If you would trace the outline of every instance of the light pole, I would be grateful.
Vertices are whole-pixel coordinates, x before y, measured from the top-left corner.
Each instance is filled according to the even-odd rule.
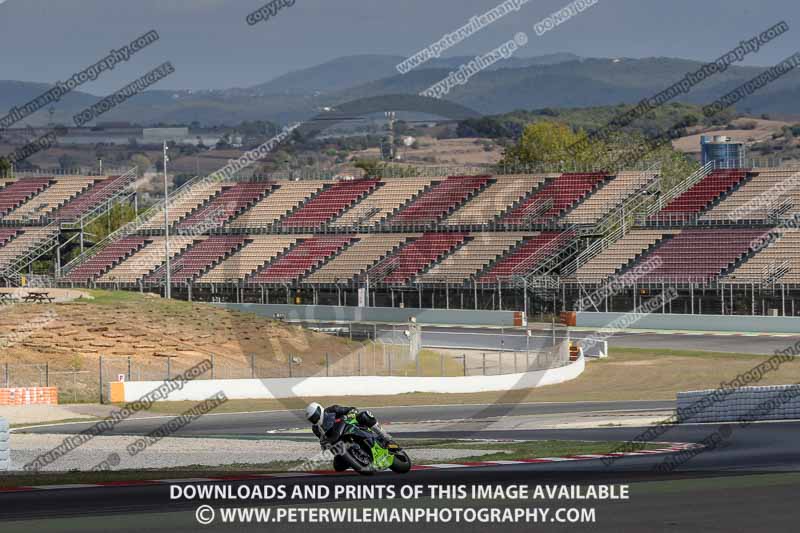
[[[164,186],[165,190],[164,195],[164,220],[165,242],[165,260],[166,274],[165,281],[166,285],[165,290],[165,299],[171,299],[171,270],[170,261],[169,238],[168,205],[168,185],[167,166],[168,158],[167,153],[168,149],[166,140],[163,144],[163,168]]]

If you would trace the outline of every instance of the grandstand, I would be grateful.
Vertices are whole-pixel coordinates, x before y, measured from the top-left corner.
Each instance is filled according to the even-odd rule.
[[[367,287],[376,304],[391,305],[396,291],[417,291],[434,305],[440,287],[461,292],[462,306],[495,308],[529,290],[531,305],[567,307],[588,288],[604,285],[616,276],[637,272],[636,289],[658,291],[673,286],[694,301],[696,291],[721,291],[720,287],[735,287],[770,298],[767,292],[778,286],[791,306],[794,287],[800,288],[800,242],[796,222],[798,191],[789,181],[797,172],[790,168],[716,169],[707,165],[667,191],[662,188],[657,171],[639,171],[320,180],[194,180],[177,190],[169,205],[171,277],[175,295],[203,299],[212,297],[265,301],[265,286],[296,300],[330,301],[333,293]],[[26,177],[6,183],[0,190],[0,205],[6,210],[0,222],[0,270],[8,277],[40,257],[53,257],[69,240],[76,247],[76,224],[121,198],[131,176]],[[166,279],[163,208],[159,205],[100,245],[86,251],[61,270],[57,282],[68,285],[112,285],[161,292]],[[623,306],[642,299],[630,289],[611,304]],[[762,250],[751,245],[770,230],[778,236]]]

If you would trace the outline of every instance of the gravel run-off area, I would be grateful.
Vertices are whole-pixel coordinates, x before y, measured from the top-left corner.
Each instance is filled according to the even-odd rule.
[[[119,464],[112,467],[113,470],[174,468],[196,465],[217,466],[237,464],[263,464],[278,461],[305,461],[311,458],[320,458],[320,468],[330,468],[330,459],[325,460],[320,457],[320,446],[314,441],[216,439],[212,438],[165,438],[133,457],[128,454],[127,447],[137,441],[140,437],[128,436],[101,436],[95,438],[53,462],[41,471],[62,472],[72,470],[88,471],[114,454],[119,456]],[[18,470],[41,454],[46,453],[62,443],[66,435],[29,434],[12,433],[10,441],[12,469]],[[407,450],[414,461],[444,461],[494,452],[490,450],[430,449],[419,448]]]

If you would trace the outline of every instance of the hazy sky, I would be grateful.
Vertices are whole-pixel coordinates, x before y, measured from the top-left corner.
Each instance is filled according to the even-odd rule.
[[[503,1],[493,0],[298,0],[269,20],[251,27],[245,22],[246,15],[267,3],[261,0],[0,0],[0,79],[47,82],[60,80],[100,59],[111,50],[152,29],[157,30],[162,38],[128,62],[80,89],[99,95],[116,90],[167,59],[174,64],[176,73],[159,83],[158,88],[222,88],[251,86],[289,71],[310,66],[341,56],[366,53],[410,55]],[[532,37],[521,57],[564,51],[591,57],[638,57],[667,56],[706,60],[715,58],[742,40],[783,19],[793,28],[742,64],[772,65],[800,48],[800,2],[793,0],[600,0],[585,12],[538,38],[532,27],[544,17],[567,4],[570,0],[530,0],[520,11],[492,25],[451,49],[447,55],[482,55],[524,30]]]

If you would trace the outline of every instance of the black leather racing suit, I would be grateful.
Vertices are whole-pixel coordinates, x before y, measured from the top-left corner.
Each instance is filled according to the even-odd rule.
[[[391,435],[384,431],[382,427],[374,416],[370,411],[366,410],[359,411],[356,407],[332,405],[325,408],[319,423],[312,426],[313,432],[318,438],[322,439],[323,433],[321,428],[322,422],[326,415],[340,418],[355,413],[357,422],[361,425],[371,428],[385,443],[393,443]]]

